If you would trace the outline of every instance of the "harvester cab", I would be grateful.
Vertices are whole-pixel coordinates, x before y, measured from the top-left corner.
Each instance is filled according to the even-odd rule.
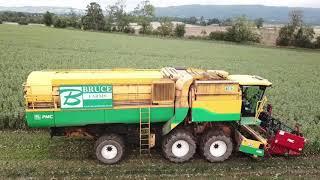
[[[258,76],[242,75],[230,75],[229,79],[239,82],[242,93],[242,105],[241,112],[240,129],[248,133],[250,138],[255,139],[255,140],[248,139],[239,133],[239,137],[241,142],[239,151],[251,154],[255,156],[262,156],[266,153],[269,155],[299,155],[303,149],[306,141],[301,132],[299,126],[296,125],[295,128],[291,128],[272,116],[272,107],[270,104],[266,105],[267,101],[265,94],[266,89],[272,85],[269,81]]]
[[[258,112],[260,105],[262,108],[263,104],[261,103],[266,101],[264,99],[263,101],[264,94],[266,87],[262,86],[241,86],[243,94],[242,97],[242,110],[241,110],[243,118],[244,117],[256,116],[256,114],[259,114],[259,110]]]
[[[228,79],[239,82],[242,94],[242,102],[241,115],[243,121],[241,122],[246,123],[252,123],[250,122],[243,122],[246,121],[251,120],[260,124],[259,116],[263,109],[267,101],[265,94],[266,89],[272,85],[272,83],[267,80],[262,78],[258,76],[244,75],[230,75]]]

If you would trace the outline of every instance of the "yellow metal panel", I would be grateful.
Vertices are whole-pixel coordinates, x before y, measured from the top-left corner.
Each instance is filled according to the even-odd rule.
[[[264,144],[259,141],[252,140],[245,138],[244,138],[241,143],[241,145],[247,146],[255,148],[259,148],[261,146],[259,145],[263,145]]]
[[[197,95],[197,101],[212,101],[227,100],[241,100],[241,95],[237,94],[238,95]]]
[[[121,85],[115,85],[117,86],[113,86],[113,93],[116,94],[125,94],[132,93],[130,94],[135,93],[150,93],[151,95],[151,85],[123,85],[119,86]]]
[[[163,78],[162,73],[158,70],[130,70],[124,69],[126,70],[83,70],[49,71],[35,71],[31,73],[28,77],[26,84],[27,90],[27,95],[52,95],[52,87],[57,87],[61,85],[67,85],[102,84],[123,85],[134,84],[141,85],[145,84],[146,86],[137,87],[135,86],[131,86],[127,87],[127,93],[137,93],[137,91],[143,93],[151,93],[151,85],[153,81]],[[118,87],[115,87],[116,92]],[[146,87],[148,84],[150,87]],[[122,92],[120,87],[120,92]]]
[[[263,137],[257,132],[250,127],[251,126],[245,125],[243,125],[240,127],[250,134],[255,138],[261,142],[262,144],[267,145],[267,140]]]
[[[147,84],[147,83],[151,84],[153,80],[157,80],[163,78],[162,73],[158,70],[122,70],[118,71],[114,70],[115,71],[95,71],[73,72],[66,72],[68,73],[58,72],[56,73],[53,80],[52,79],[53,84],[62,84],[66,83],[79,84],[90,83],[88,84],[95,83],[99,84],[101,83],[118,84],[122,84],[126,83],[131,84],[137,83],[138,84]]]
[[[231,81],[227,81],[223,80],[219,81],[215,80],[217,81],[196,81],[196,87],[197,91],[196,94],[239,94],[240,90],[239,88],[239,84],[236,82]]]
[[[27,96],[26,99],[28,102],[38,102],[36,101],[43,102],[51,102],[53,101],[53,97],[51,96],[38,95],[36,96]]]
[[[229,78],[227,79],[232,80],[238,82],[239,82],[240,85],[257,85],[270,86],[273,84],[266,79],[262,78],[258,76],[246,75],[231,75],[227,77]]]
[[[120,101],[131,100],[135,100],[140,99],[140,100],[144,99],[148,99],[151,100],[151,94],[114,94],[113,96],[113,100],[118,101],[118,100]]]
[[[32,95],[30,94],[35,95],[51,95],[52,93],[52,86],[45,86],[33,85],[35,86],[31,86],[27,91],[28,96],[29,94]]]
[[[238,83],[233,81],[227,80],[210,80],[206,81],[196,81],[196,101],[194,101],[192,107],[195,108],[200,108],[205,109],[212,112],[219,113],[240,113],[241,109],[241,94]]]
[[[69,70],[65,71],[36,71],[31,73],[28,78],[26,85],[49,85],[72,84],[74,85],[79,84],[83,84],[87,83],[91,84],[108,83],[114,83],[118,84],[125,83],[131,84],[136,83],[140,83],[144,84],[148,83],[151,84],[155,80],[163,78],[163,76],[159,70]]]
[[[26,95],[52,95],[52,87],[50,79],[52,78],[53,74],[52,72],[46,72],[34,71],[36,72],[32,72],[28,77],[27,81],[25,85],[27,90]]]
[[[194,101],[192,105],[193,108],[202,108],[212,112],[219,113],[240,113],[241,109],[241,100],[223,100],[205,101],[200,101],[196,100],[198,101]]]
[[[51,85],[51,80],[55,73],[54,72],[46,71],[48,72],[42,71],[35,71],[31,73],[30,73],[27,80],[26,85],[26,86],[35,85],[42,85],[47,86]]]
[[[137,79],[125,78],[121,79],[119,78],[117,79],[56,79],[52,80],[52,84],[55,86],[64,85],[86,85],[109,84],[113,84],[111,85],[120,84],[151,84],[153,80],[155,80],[158,78],[152,79],[141,79],[143,78]]]

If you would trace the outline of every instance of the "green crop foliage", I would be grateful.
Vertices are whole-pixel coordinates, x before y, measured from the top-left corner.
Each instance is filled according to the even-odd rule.
[[[212,69],[222,69],[228,71],[232,74],[255,74],[266,78],[273,82],[273,86],[267,93],[270,102],[273,106],[274,115],[290,125],[294,125],[296,121],[301,124],[304,133],[310,141],[315,142],[320,138],[320,108],[319,104],[320,100],[320,52],[313,50],[270,48],[246,45],[239,45],[230,43],[164,39],[130,36],[118,34],[93,32],[85,32],[78,30],[72,30],[33,26],[0,25],[0,66],[1,72],[0,81],[0,128],[24,128],[24,104],[22,84],[26,81],[28,74],[32,71],[45,69],[98,68],[130,67],[135,68],[159,68],[165,66],[188,67],[194,67]]]
[[[152,156],[139,156],[138,149],[128,146],[125,158],[120,163],[111,166],[101,164],[94,158],[93,151],[94,141],[84,139],[55,137],[50,139],[48,133],[43,131],[0,131],[0,179],[104,179],[180,179],[184,178],[189,179],[217,179],[221,177],[223,179],[236,179],[241,176],[242,179],[294,179],[298,177],[308,179],[317,179],[320,174],[320,157],[317,155],[311,155],[292,158],[278,157],[260,159],[258,162],[247,156],[234,155],[228,160],[222,163],[210,163],[199,156],[195,156],[190,162],[179,164],[169,162],[161,156],[160,149],[152,150]]]

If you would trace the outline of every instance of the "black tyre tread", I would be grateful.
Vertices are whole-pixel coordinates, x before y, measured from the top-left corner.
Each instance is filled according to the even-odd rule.
[[[164,156],[169,160],[176,163],[182,163],[187,161],[191,159],[195,153],[196,151],[196,144],[194,136],[189,131],[182,129],[177,129],[165,137],[162,144],[162,148]],[[189,144],[189,152],[186,156],[179,158],[175,157],[172,152],[172,149],[171,149],[174,142],[180,139],[186,140]]]
[[[124,148],[124,143],[123,139],[120,135],[114,134],[105,134],[101,136],[96,140],[94,147],[96,149],[97,146],[101,143],[106,140],[114,140],[120,143],[121,143],[121,144]]]
[[[98,139],[95,143],[94,147],[95,153],[96,156],[99,161],[105,164],[114,164],[122,160],[123,157],[125,152],[125,145],[123,139],[120,135],[114,134],[106,134],[102,136],[98,138]],[[111,162],[104,161],[104,159],[100,159],[100,156],[98,154],[97,149],[100,144],[106,141],[108,141],[111,140],[117,142],[121,148],[121,157],[115,162],[109,161]]]
[[[211,129],[203,134],[204,135],[200,138],[199,149],[200,154],[202,154],[203,156],[204,152],[204,147],[205,143],[209,137],[214,136],[223,135],[223,131],[219,129],[213,128],[215,129]]]
[[[200,147],[202,154],[209,162],[221,162],[226,160],[229,158],[233,151],[233,144],[231,138],[228,136],[224,135],[222,131],[219,131],[218,133],[214,131],[211,131],[206,134],[205,135],[202,139]],[[225,142],[227,146],[227,150],[225,154],[223,156],[219,157],[215,157],[210,154],[210,150],[209,149],[211,144],[207,144],[209,140],[210,141],[214,141],[217,140],[221,140]]]

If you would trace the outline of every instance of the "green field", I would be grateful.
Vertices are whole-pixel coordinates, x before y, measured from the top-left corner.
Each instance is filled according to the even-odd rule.
[[[267,94],[270,101],[274,106],[273,110],[274,114],[288,124],[293,125],[296,121],[301,124],[305,135],[310,141],[308,151],[316,153],[320,151],[320,104],[320,52],[316,51],[297,49],[270,48],[217,42],[163,39],[147,37],[139,37],[116,34],[89,32],[33,26],[0,25],[0,59],[1,63],[0,110],[0,128],[24,128],[23,97],[22,85],[31,71],[46,69],[95,68],[113,68],[117,67],[146,68],[159,68],[164,66],[195,67],[226,70],[233,74],[253,74],[262,76],[273,82],[273,88],[269,90]],[[190,163],[179,165],[168,163],[155,151],[152,159],[140,159],[133,153],[129,154],[124,163],[112,167],[100,165],[99,166],[92,156],[90,142],[57,138],[50,140],[46,132],[21,132],[1,131],[0,136],[0,176],[37,176],[44,176],[48,177],[67,176],[75,177],[80,176],[134,177],[139,178],[146,176],[151,177],[169,177],[173,178],[180,175],[193,177],[202,176],[209,177],[213,175],[233,177],[241,176],[246,177],[255,175],[268,177],[273,176],[296,176],[303,175],[308,172],[310,176],[319,176],[319,158],[311,155],[285,161],[281,158],[263,161],[257,163],[249,158],[242,157],[232,159],[231,163],[209,164],[198,158]],[[234,171],[233,175],[227,172]]]
[[[119,178],[152,179],[175,179],[194,178],[192,179],[218,178],[254,179],[261,178],[268,179],[272,178],[277,179],[300,178],[311,179],[315,179],[320,176],[320,157],[315,155],[292,158],[278,157],[256,160],[245,156],[233,155],[230,160],[220,163],[210,163],[197,156],[190,162],[179,164],[169,162],[162,157],[159,150],[152,151],[151,157],[140,157],[138,152],[129,147],[123,161],[118,164],[110,166],[100,164],[95,158],[92,148],[94,142],[86,140],[63,138],[56,138],[50,139],[48,133],[44,132],[32,132],[18,131],[14,132],[4,131],[0,132],[0,179],[6,179],[6,177],[17,178],[35,177],[41,179],[57,178],[61,179],[65,178],[70,179],[91,179],[112,179]]]
[[[181,40],[173,40],[144,37],[139,37],[115,34],[77,31],[34,26],[0,25],[0,58],[1,62],[0,113],[0,127],[21,127],[23,120],[23,98],[22,85],[31,71],[46,69],[95,68],[113,68],[117,67],[146,68],[159,68],[164,66],[197,67],[212,69],[222,69],[234,74],[255,74],[266,78],[273,82],[273,87],[268,93],[269,100],[274,106],[274,113],[285,122],[292,124],[296,121],[302,124],[306,136],[312,140],[320,138],[318,130],[320,126],[320,73],[320,51],[289,49],[270,48],[224,43]]]

